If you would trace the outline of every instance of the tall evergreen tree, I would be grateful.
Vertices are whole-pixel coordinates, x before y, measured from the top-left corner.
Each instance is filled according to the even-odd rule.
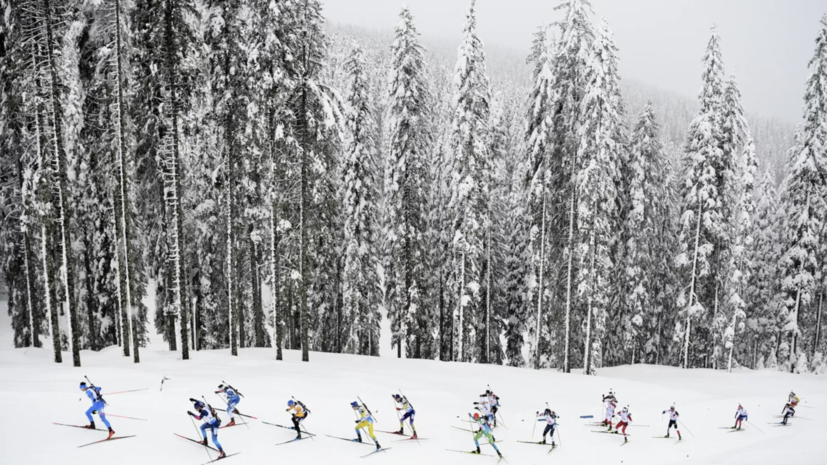
[[[786,217],[783,240],[784,248],[781,266],[783,275],[782,286],[787,295],[786,303],[789,313],[783,327],[784,334],[790,337],[789,366],[793,368],[799,354],[803,352],[801,338],[804,334],[800,322],[817,298],[820,256],[823,246],[827,205],[827,157],[824,152],[827,145],[827,14],[821,20],[814,55],[809,64],[810,74],[805,93],[804,120],[800,139],[791,152],[788,161],[782,204],[783,213]]]
[[[397,356],[401,358],[404,344],[407,356],[416,356],[414,333],[421,337],[428,328],[428,322],[417,318],[417,312],[423,308],[420,302],[424,292],[422,275],[425,262],[423,251],[424,209],[426,157],[431,137],[425,129],[428,113],[429,97],[425,82],[425,67],[423,48],[419,43],[411,12],[407,7],[403,7],[395,31],[395,39],[391,49],[392,54],[389,91],[387,145],[388,149],[385,193],[387,205],[386,231],[385,284],[385,300],[392,333],[391,344],[397,348]]]
[[[344,318],[346,329],[343,333],[344,341],[340,350],[363,355],[379,355],[379,324],[381,316],[378,311],[378,298],[375,237],[376,233],[376,151],[375,128],[362,49],[357,44],[345,65],[349,74],[346,123],[347,133],[344,162],[344,273],[343,278]]]

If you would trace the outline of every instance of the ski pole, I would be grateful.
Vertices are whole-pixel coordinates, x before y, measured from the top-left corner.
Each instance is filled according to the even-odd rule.
[[[753,424],[747,420],[748,423],[757,430],[763,434],[766,434],[761,430],[759,429]]]
[[[559,445],[562,446],[562,442],[560,433],[559,424],[557,424],[555,429],[557,434]]]
[[[198,437],[202,435],[199,435],[199,429],[195,424],[194,419],[192,415],[189,415],[191,419],[194,429],[195,427],[196,433],[196,437]],[[212,461],[212,458],[209,452],[209,450],[206,444],[202,443],[204,447],[205,453],[207,453],[209,459]],[[204,430],[202,438],[206,441],[206,430],[205,432]]]
[[[158,392],[162,392],[164,383],[167,380],[171,380],[171,378],[167,378],[166,376],[163,376],[160,387],[160,391]]]
[[[132,390],[120,391],[108,393],[105,395],[109,396],[117,394],[128,393],[148,390],[148,388],[143,388],[141,389],[136,389]]]
[[[688,432],[695,438],[694,434],[679,420],[678,421],[687,431]]]
[[[533,441],[536,428],[536,424],[538,421],[539,412],[536,412],[535,416],[533,420],[533,424],[531,440]]]
[[[109,413],[105,415],[107,415],[108,416],[120,418],[136,420],[141,421],[149,421],[146,419],[136,418],[127,416],[123,416]]]

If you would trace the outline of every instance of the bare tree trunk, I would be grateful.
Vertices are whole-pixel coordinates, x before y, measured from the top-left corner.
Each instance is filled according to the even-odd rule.
[[[819,294],[819,303],[817,315],[816,329],[813,347],[813,358],[819,350],[819,346],[821,335],[822,319],[822,315],[824,295],[823,289]]]
[[[570,352],[571,346],[570,342],[571,334],[571,321],[573,270],[574,253],[573,249],[574,245],[575,225],[576,199],[576,190],[574,168],[572,168],[571,193],[568,217],[569,215],[569,227],[566,250],[567,256],[566,300],[565,327],[564,367],[563,368],[565,373],[570,373]]]
[[[546,213],[546,195],[544,186],[542,190],[542,214],[540,238],[540,256],[539,271],[538,290],[537,309],[535,331],[535,346],[534,369],[540,369],[540,325],[542,310],[542,301],[544,286],[545,251]],[[567,323],[568,321],[568,313],[567,315]]]
[[[690,341],[691,327],[691,311],[693,298],[695,297],[695,291],[699,250],[701,220],[702,214],[702,205],[700,201],[698,202],[699,212],[697,213],[696,230],[693,263],[692,274],[689,293],[689,299],[687,309],[687,325],[685,338],[684,355],[684,369],[688,369],[688,354]]]

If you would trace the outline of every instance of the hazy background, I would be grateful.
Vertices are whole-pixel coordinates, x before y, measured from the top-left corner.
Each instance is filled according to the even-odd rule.
[[[621,78],[640,81],[693,98],[700,88],[701,59],[713,24],[717,24],[722,40],[723,57],[727,74],[735,73],[741,88],[744,106],[747,111],[796,123],[800,120],[805,82],[808,76],[807,65],[813,54],[819,19],[827,12],[827,0],[591,0],[594,12],[608,20],[619,48]],[[478,33],[486,45],[510,49],[522,57],[526,56],[534,33],[540,25],[553,21],[561,16],[553,8],[561,2],[554,0],[477,0]],[[465,12],[471,0],[407,0],[420,33],[427,38],[452,41],[459,45]],[[396,24],[401,1],[389,0],[323,0],[327,21],[388,30]]]

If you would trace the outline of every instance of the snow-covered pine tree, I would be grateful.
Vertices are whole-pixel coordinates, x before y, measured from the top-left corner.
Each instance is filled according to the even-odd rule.
[[[747,319],[746,323],[753,364],[757,364],[757,359],[767,356],[774,348],[770,343],[771,337],[778,332],[779,326],[776,320],[779,307],[784,305],[784,298],[781,294],[779,267],[779,259],[782,252],[778,219],[779,210],[778,195],[775,185],[775,174],[770,170],[765,170],[758,180],[756,191],[757,195],[756,206],[752,224],[753,245],[747,251],[749,258],[747,262],[750,268],[745,294]]]
[[[528,294],[531,300],[527,303],[533,318],[532,324],[528,324],[529,334],[533,334],[531,364],[536,369],[540,368],[541,347],[540,342],[542,310],[544,301],[546,268],[549,261],[547,257],[549,227],[547,202],[549,195],[549,186],[554,124],[555,87],[554,64],[555,47],[553,31],[545,26],[536,35],[529,61],[534,61],[534,82],[529,98],[527,113],[528,124],[526,138],[528,164],[526,200],[530,203],[527,212],[532,220],[529,235],[530,241],[527,248],[532,263],[531,278],[522,278],[529,282]],[[511,322],[509,331],[511,335],[509,345],[510,352],[517,351],[516,331],[520,331],[519,340],[522,340],[522,331],[517,328],[517,322]],[[519,278],[513,277],[510,292],[519,292]],[[509,313],[517,313],[516,318],[520,318],[518,308],[513,308]],[[524,257],[514,257],[518,260]]]
[[[708,313],[709,307],[717,304],[717,272],[716,247],[725,230],[721,208],[722,200],[719,189],[723,154],[722,145],[722,104],[724,87],[719,35],[714,27],[704,56],[703,85],[699,97],[700,107],[689,129],[684,159],[684,180],[681,186],[681,216],[680,251],[675,262],[683,272],[684,285],[678,299],[680,315],[684,320],[676,330],[684,335],[683,368],[690,368],[690,347],[692,339],[692,321],[700,319]],[[695,360],[702,359],[702,355],[695,354]]]
[[[577,248],[580,267],[577,279],[578,297],[586,301],[586,332],[584,342],[584,373],[593,375],[602,365],[603,341],[607,308],[612,290],[610,286],[613,263],[612,250],[618,223],[618,196],[617,187],[624,149],[622,113],[622,102],[620,98],[616,48],[608,24],[603,21],[592,45],[592,55],[585,72],[586,92],[581,105],[582,123],[579,127],[578,157],[582,166],[577,178],[577,187],[581,193],[578,199],[578,228],[581,233]]]
[[[827,211],[827,159],[824,152],[827,145],[827,14],[820,20],[820,29],[816,42],[816,49],[809,65],[810,73],[805,94],[804,121],[801,130],[801,136],[789,156],[782,203],[783,213],[786,217],[783,242],[784,250],[781,265],[783,276],[782,286],[787,295],[786,301],[789,313],[783,329],[784,335],[791,338],[788,367],[795,368],[797,355],[804,352],[801,347],[809,343],[806,338],[803,344],[799,338],[804,335],[800,323],[803,315],[810,311],[818,291],[817,275],[822,271],[818,269],[820,262],[818,254],[822,251]]]
[[[376,149],[375,128],[362,49],[356,44],[345,65],[349,75],[349,86],[346,100],[347,104],[346,123],[347,132],[344,157],[344,244],[343,297],[344,301],[343,316],[343,344],[339,349],[344,352],[365,355],[379,355],[379,324],[380,320],[376,268],[376,248],[374,243],[376,235]]]
[[[165,0],[162,9],[161,51],[162,55],[160,70],[163,80],[164,113],[163,118],[164,130],[159,149],[163,162],[163,193],[167,211],[166,230],[167,235],[165,256],[166,282],[172,309],[167,311],[167,334],[171,350],[175,350],[176,339],[174,331],[176,317],[180,326],[181,355],[184,360],[189,360],[189,315],[185,257],[183,200],[184,196],[182,185],[184,177],[182,162],[182,120],[190,104],[188,100],[191,90],[191,82],[187,81],[185,61],[191,50],[193,35],[186,14],[192,8],[191,0]]]
[[[626,337],[634,348],[640,352],[639,360],[647,360],[658,351],[659,338],[657,321],[664,309],[658,297],[661,280],[658,275],[662,267],[671,265],[663,253],[668,253],[667,238],[672,232],[666,227],[669,223],[670,172],[658,125],[652,104],[648,103],[639,117],[630,141],[629,159],[625,169],[627,188],[625,195],[628,203],[623,220],[623,276],[626,281],[624,288],[628,293],[623,299],[626,307],[629,327],[624,329],[628,332]]]
[[[553,243],[532,246],[535,252],[543,251],[550,256],[550,252],[559,253],[550,263],[563,263],[561,267],[546,266],[549,270],[556,269],[560,274],[547,281],[556,285],[542,292],[550,296],[559,295],[561,299],[545,299],[553,302],[558,301],[563,305],[564,324],[562,337],[551,337],[550,340],[563,340],[563,347],[556,350],[562,352],[562,371],[567,372],[581,360],[571,353],[575,338],[572,331],[585,326],[585,319],[580,316],[579,309],[583,308],[583,302],[577,298],[576,282],[581,264],[578,259],[577,245],[581,242],[578,217],[580,201],[579,178],[583,164],[580,155],[580,143],[578,129],[584,121],[582,102],[586,94],[586,77],[587,63],[592,57],[592,44],[597,33],[592,22],[590,5],[582,0],[570,0],[557,8],[565,10],[564,18],[559,24],[560,31],[552,67],[555,99],[549,108],[553,109],[552,143],[545,172],[549,179],[549,200],[534,207],[532,230],[542,225],[545,217],[548,232],[540,235],[546,240],[555,239]],[[559,205],[565,205],[560,214],[553,214],[548,205],[551,199],[558,199]],[[546,350],[551,358],[553,348],[549,346]],[[535,350],[544,351],[541,342]]]
[[[421,308],[420,301],[424,293],[422,276],[425,259],[423,252],[424,207],[426,155],[431,138],[426,125],[428,113],[429,96],[425,81],[425,65],[423,53],[410,9],[403,6],[395,31],[395,39],[391,48],[392,55],[388,94],[387,167],[385,178],[385,194],[387,202],[385,276],[385,299],[392,332],[391,346],[396,346],[398,358],[402,357],[404,344],[406,356],[413,356],[415,351],[411,341],[413,333],[421,333],[428,329],[412,327]]]
[[[459,48],[459,56],[455,70],[454,111],[451,136],[451,194],[449,205],[452,228],[452,272],[450,288],[456,292],[456,361],[487,361],[487,356],[476,343],[477,338],[485,344],[486,339],[477,337],[476,331],[486,331],[486,321],[480,321],[480,314],[485,315],[485,304],[481,298],[480,291],[485,279],[490,223],[487,194],[490,163],[488,151],[488,120],[490,108],[490,92],[482,43],[476,34],[475,1],[473,0],[466,15],[463,41]]]

